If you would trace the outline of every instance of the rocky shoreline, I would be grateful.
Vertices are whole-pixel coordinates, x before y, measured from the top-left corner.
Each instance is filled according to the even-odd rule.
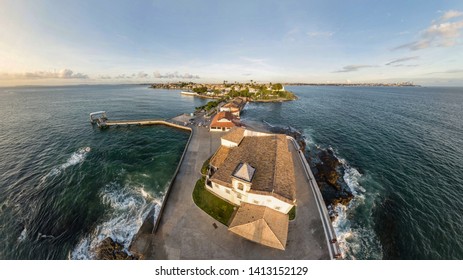
[[[134,254],[127,253],[124,249],[124,246],[115,241],[112,238],[108,237],[102,241],[96,249],[96,259],[101,260],[137,260],[141,257]]]
[[[325,149],[320,149],[317,154],[319,161],[314,167],[317,170],[314,174],[325,202],[327,206],[331,205],[333,206],[339,203],[347,206],[354,196],[346,184],[343,184],[343,178],[344,172],[341,161],[336,157],[331,149],[323,150]]]

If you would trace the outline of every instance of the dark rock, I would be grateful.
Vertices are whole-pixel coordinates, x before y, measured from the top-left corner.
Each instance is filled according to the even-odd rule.
[[[314,167],[315,169],[314,175],[320,189],[325,202],[327,206],[333,205],[333,206],[339,203],[346,205],[353,199],[353,195],[348,187],[341,179],[344,171],[340,162],[331,149],[322,149],[316,152],[316,156],[318,160]]]
[[[120,244],[116,242],[112,239],[112,238],[108,237],[107,238],[103,240],[97,248],[96,251],[97,255],[97,259],[104,260],[134,260],[139,259],[139,257],[135,255],[131,255],[124,251],[124,247]]]

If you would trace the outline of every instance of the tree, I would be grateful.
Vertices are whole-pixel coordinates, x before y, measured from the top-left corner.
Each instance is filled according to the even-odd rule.
[[[277,83],[273,85],[272,86],[272,90],[274,90],[279,91],[283,89],[283,85],[282,87],[281,83]]]

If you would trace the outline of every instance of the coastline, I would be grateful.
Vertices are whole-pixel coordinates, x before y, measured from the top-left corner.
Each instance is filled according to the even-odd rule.
[[[207,99],[232,99],[238,97],[243,98],[250,102],[280,102],[297,100],[298,98],[293,92],[285,90],[284,86],[280,83],[273,84],[271,83],[265,84],[267,83],[260,84],[254,82],[248,83],[238,83],[208,84],[200,84],[179,82],[177,83],[164,83],[152,84],[147,88],[154,89],[180,90],[182,95],[197,97]]]

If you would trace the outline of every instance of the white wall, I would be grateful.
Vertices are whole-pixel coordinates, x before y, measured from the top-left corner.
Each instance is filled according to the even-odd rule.
[[[250,193],[242,192],[231,189],[212,182],[212,188],[207,186],[205,187],[212,192],[233,204],[239,206],[241,202],[245,202],[256,205],[265,206],[286,214],[290,211],[293,205],[285,202],[274,197],[270,195],[266,195]],[[241,194],[241,198],[237,197]]]
[[[221,139],[221,145],[223,146],[233,148],[231,147],[236,147],[239,145],[235,143],[224,139],[222,137]]]
[[[212,127],[211,126],[209,130],[212,131],[220,131],[218,132],[223,131],[228,131],[231,129],[229,128],[225,128],[225,130],[222,130],[222,128],[218,128],[216,129]]]
[[[247,200],[245,202],[249,203],[268,207],[283,213],[286,214],[290,211],[293,206],[294,205],[285,202],[274,197],[269,195],[265,195],[250,193],[248,193]]]
[[[246,137],[251,136],[271,136],[276,134],[272,134],[260,132],[248,130],[246,129],[244,133],[245,138]]]

